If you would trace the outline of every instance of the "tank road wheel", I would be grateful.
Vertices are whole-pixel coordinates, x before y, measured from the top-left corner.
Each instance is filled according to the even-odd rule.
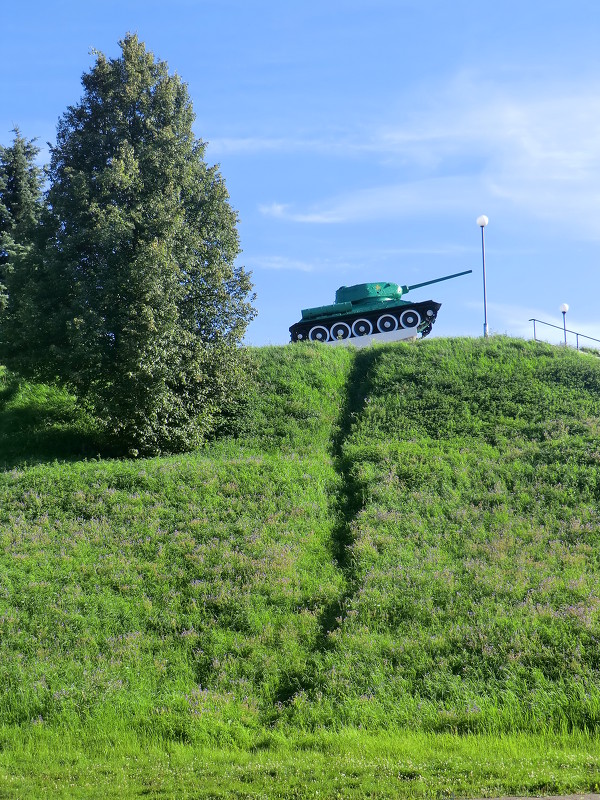
[[[398,326],[398,322],[396,318],[390,314],[384,314],[378,318],[377,323],[377,327],[379,331],[383,333],[387,332],[391,332],[396,330]]]
[[[366,319],[361,318],[354,321],[352,325],[352,332],[354,336],[358,337],[367,335],[371,334],[373,330],[373,326],[371,322]]]
[[[331,339],[334,341],[347,339],[351,334],[350,326],[344,322],[340,321],[333,324],[331,328]]]
[[[418,312],[414,310],[405,310],[400,316],[400,324],[402,328],[411,328],[416,327],[421,323],[421,318]]]
[[[309,340],[313,341],[326,342],[329,338],[329,332],[326,327],[320,325],[316,325],[310,329],[308,336]]]

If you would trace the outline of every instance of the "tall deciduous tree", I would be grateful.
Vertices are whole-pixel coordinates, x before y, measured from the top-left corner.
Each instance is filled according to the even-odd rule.
[[[83,76],[84,95],[79,104],[68,108],[58,125],[56,146],[51,149],[48,200],[50,212],[43,222],[40,244],[18,275],[19,296],[13,296],[9,280],[9,304],[0,333],[9,365],[47,379],[59,378],[92,405],[109,435],[123,447],[143,453],[184,450],[198,445],[226,416],[243,383],[239,344],[253,314],[250,275],[234,263],[239,251],[237,220],[219,169],[204,162],[204,144],[192,131],[194,114],[186,86],[132,34],[120,42],[121,56],[111,60],[98,52],[94,68]]]
[[[42,212],[42,170],[37,166],[36,161],[39,149],[33,140],[28,140],[22,136],[18,128],[15,128],[13,142],[9,147],[0,147],[0,311],[7,304],[6,277],[8,271],[14,268],[14,262],[19,260],[30,247]]]

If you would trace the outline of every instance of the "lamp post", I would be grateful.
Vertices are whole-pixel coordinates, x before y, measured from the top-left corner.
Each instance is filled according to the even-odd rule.
[[[481,227],[482,245],[483,282],[484,321],[483,330],[484,337],[488,337],[489,333],[487,318],[486,282],[485,251],[484,229],[487,225],[489,221],[487,216],[482,215],[477,218],[477,224]]]
[[[566,319],[566,314],[569,309],[569,304],[563,303],[560,308],[563,316],[564,341],[565,347],[567,344],[567,340]]]

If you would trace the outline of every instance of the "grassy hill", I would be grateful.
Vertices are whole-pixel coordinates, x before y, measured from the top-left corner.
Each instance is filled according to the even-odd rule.
[[[200,797],[360,797],[433,796],[598,789],[600,775],[600,360],[592,355],[511,339],[436,340],[356,351],[309,344],[253,350],[257,385],[240,435],[186,456],[130,461],[101,460],[92,426],[67,394],[0,374],[0,634],[0,797],[108,797],[109,786],[121,786],[115,796]]]

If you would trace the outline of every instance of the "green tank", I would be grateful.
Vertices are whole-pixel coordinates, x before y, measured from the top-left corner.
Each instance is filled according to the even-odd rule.
[[[415,303],[402,299],[404,295],[412,290],[472,273],[472,269],[409,286],[386,282],[358,284],[337,289],[334,304],[302,309],[302,319],[290,327],[291,341],[309,341],[332,342],[380,334],[397,334],[396,338],[405,338],[410,335],[424,337],[430,333],[441,304],[430,300]],[[389,339],[394,337],[380,337]]]

